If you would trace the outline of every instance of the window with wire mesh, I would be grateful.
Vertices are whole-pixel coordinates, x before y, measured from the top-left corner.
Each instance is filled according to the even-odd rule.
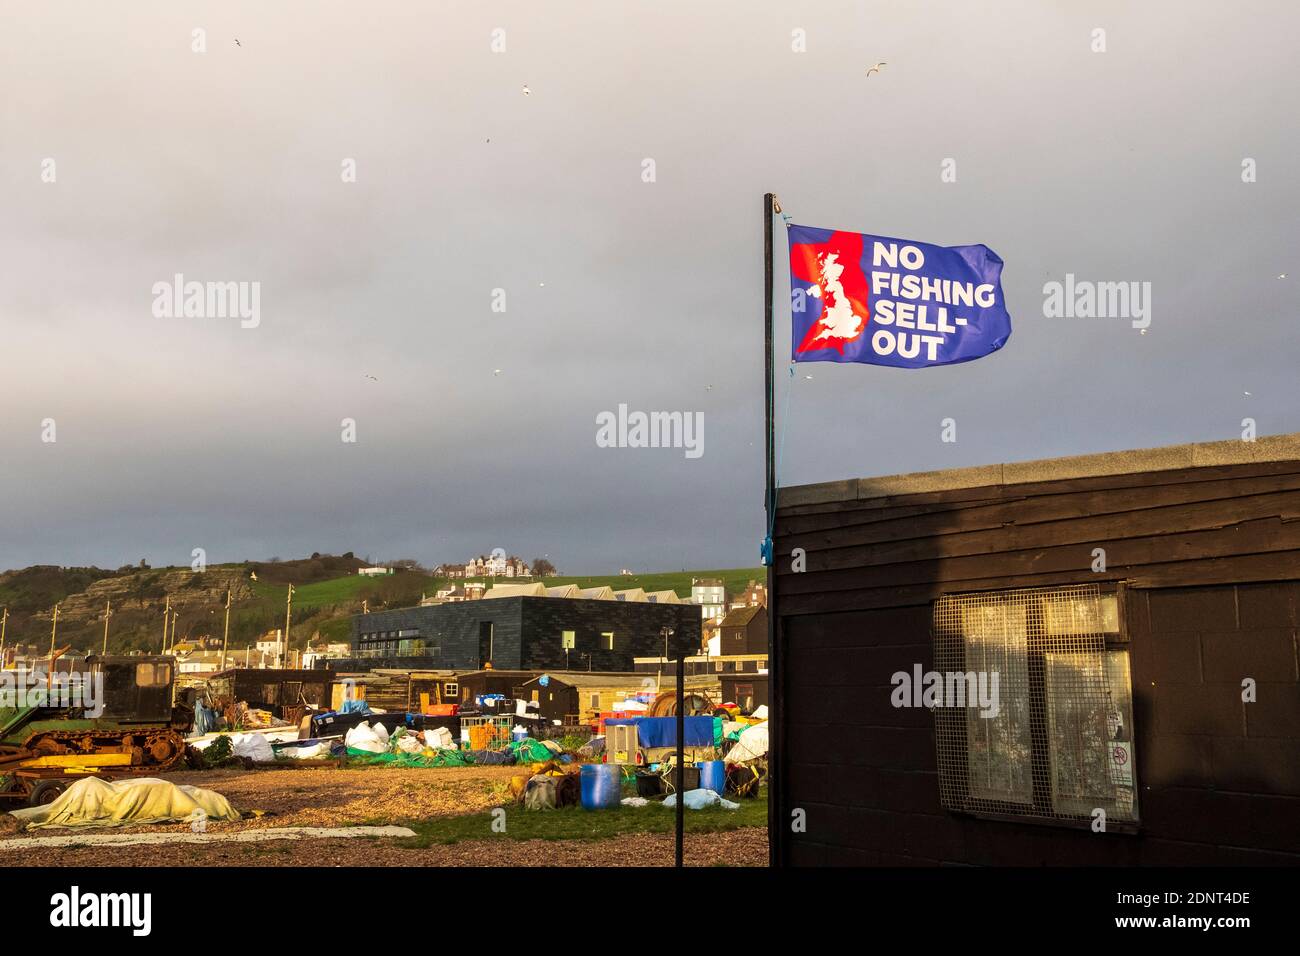
[[[1092,584],[1057,588],[947,595],[935,603],[933,634],[936,678],[952,684],[984,682],[991,690],[996,673],[996,707],[981,707],[968,700],[934,708],[941,800],[948,809],[987,815],[1014,815],[1064,823],[1092,823],[1101,809],[1107,820],[1136,823],[1137,815],[1129,660],[1120,622],[1118,595]]]

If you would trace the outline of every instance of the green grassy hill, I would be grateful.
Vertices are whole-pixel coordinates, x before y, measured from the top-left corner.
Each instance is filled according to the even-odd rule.
[[[607,585],[616,590],[621,590],[640,587],[646,591],[673,590],[679,597],[690,598],[692,578],[722,579],[728,594],[735,594],[743,590],[751,580],[762,583],[766,580],[764,567],[751,568],[648,573],[629,576],[620,575],[564,576],[543,579],[547,586],[577,584],[582,587],[598,587]]]
[[[94,568],[36,567],[0,574],[0,605],[10,608],[6,642],[48,647],[51,608],[56,601],[62,606],[57,642],[80,651],[99,650],[104,629],[100,614],[105,597],[113,598],[109,651],[159,651],[162,643],[162,610],[167,599],[179,610],[176,639],[222,635],[225,587],[239,592],[231,608],[230,648],[241,650],[268,631],[284,625],[287,585],[295,584],[291,623],[291,647],[302,648],[317,633],[323,641],[346,641],[351,635],[351,619],[366,606],[373,610],[418,606],[422,594],[431,596],[448,581],[409,570],[382,577],[361,577],[354,571],[364,563],[349,554],[339,557],[319,555],[296,561],[212,565],[201,575],[184,568],[123,568],[113,572]],[[690,596],[692,578],[720,578],[731,595],[743,590],[750,580],[764,581],[763,567],[621,575],[561,576],[543,579],[548,586],[573,583],[586,588],[607,585],[615,589],[674,590],[682,599]],[[502,578],[495,583],[516,583]]]

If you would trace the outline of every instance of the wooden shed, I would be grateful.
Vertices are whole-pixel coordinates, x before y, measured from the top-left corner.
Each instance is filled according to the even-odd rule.
[[[538,676],[524,683],[520,692],[524,699],[538,703],[540,716],[549,723],[596,725],[600,713],[614,710],[614,704],[632,696],[647,686],[653,690],[653,680],[641,673],[562,672]]]
[[[371,707],[388,711],[423,713],[432,705],[460,702],[460,692],[457,672],[449,670],[420,670],[379,669],[367,672],[339,674],[330,691],[330,708],[338,711],[347,697],[366,700]]]
[[[748,715],[761,706],[770,706],[768,675],[764,673],[736,673],[726,674],[721,677],[720,703],[735,703],[740,707],[743,714]]]
[[[274,716],[295,721],[304,708],[329,708],[329,688],[335,677],[334,671],[325,669],[272,669],[232,668],[214,674],[206,681],[213,698],[224,698],[234,702],[245,702],[251,707],[270,711]]]
[[[1108,864],[1300,864],[1300,655],[1300,434],[782,488],[775,525],[775,555],[806,549],[806,571],[779,557],[774,567],[773,861],[783,864]],[[796,806],[806,813],[806,829],[793,834],[787,822]]]

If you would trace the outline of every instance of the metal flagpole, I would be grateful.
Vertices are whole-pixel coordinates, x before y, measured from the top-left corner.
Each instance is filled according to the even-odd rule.
[[[686,652],[685,643],[679,641],[677,659],[677,682],[676,687],[677,703],[676,726],[677,744],[676,757],[675,844],[675,866],[679,868],[683,867],[684,849],[684,800],[685,792],[684,751],[685,707],[685,674]]]
[[[783,824],[780,809],[781,795],[779,768],[782,752],[778,744],[782,717],[779,649],[776,640],[776,606],[773,540],[776,505],[774,395],[774,314],[772,214],[779,209],[775,194],[766,193],[763,200],[764,294],[765,436],[765,535],[763,545],[763,557],[766,568],[768,637],[769,718],[769,728],[775,729],[770,741],[768,787],[769,866],[778,866],[780,861],[776,835]]]

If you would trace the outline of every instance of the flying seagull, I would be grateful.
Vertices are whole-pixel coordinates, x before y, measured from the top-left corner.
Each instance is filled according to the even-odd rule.
[[[867,76],[880,72],[880,68],[888,64],[883,61],[876,63],[867,69]]]
[[[531,89],[525,84],[522,89],[523,95],[527,96],[531,95]]]
[[[237,46],[241,46],[242,48],[242,43],[237,39],[239,38],[235,38],[234,42],[235,42]]]
[[[379,380],[374,376],[366,373],[365,378],[369,379],[369,380],[377,382]]]
[[[502,370],[500,369],[494,369],[493,374],[495,375],[493,376],[498,376],[502,374]]]

